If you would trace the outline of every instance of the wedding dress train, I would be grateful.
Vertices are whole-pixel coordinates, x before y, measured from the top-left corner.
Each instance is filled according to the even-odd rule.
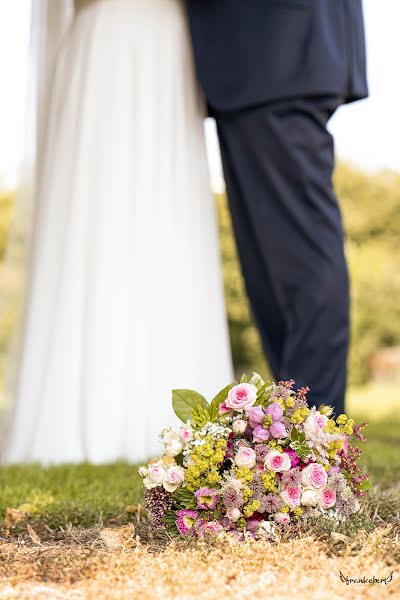
[[[45,133],[38,177],[28,287],[18,372],[14,390],[15,404],[2,458],[5,463],[35,461],[47,464],[88,460],[97,463],[121,459],[140,461],[161,451],[157,436],[162,427],[173,423],[170,390],[179,387],[195,388],[209,397],[233,379],[223,298],[215,213],[209,187],[203,127],[204,107],[197,88],[183,2],[179,0],[88,0],[78,2],[78,10],[64,37],[57,58],[45,122]]]

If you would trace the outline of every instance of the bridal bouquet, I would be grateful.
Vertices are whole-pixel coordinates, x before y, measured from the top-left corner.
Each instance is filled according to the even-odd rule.
[[[227,531],[242,540],[245,536],[270,537],[278,524],[282,526],[306,517],[324,515],[340,522],[359,510],[359,498],[365,495],[368,484],[367,477],[356,464],[362,452],[350,442],[353,437],[364,441],[361,431],[366,424],[356,426],[353,420],[343,414],[334,419],[330,407],[310,408],[307,402],[308,387],[295,390],[293,381],[266,384],[255,372],[250,380],[244,375],[238,385],[228,385],[208,404],[204,397],[192,390],[174,390],[173,395],[173,408],[183,424],[178,432],[167,428],[160,433],[164,449],[162,458],[139,468],[139,473],[143,480],[147,510],[154,530],[167,529],[171,535],[195,535],[201,538]]]

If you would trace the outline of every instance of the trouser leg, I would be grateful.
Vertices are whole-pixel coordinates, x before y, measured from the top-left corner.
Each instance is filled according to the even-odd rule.
[[[334,159],[332,138],[326,128],[327,122],[339,103],[334,97],[286,101],[233,113],[216,113],[216,118],[232,219],[247,290],[255,317],[274,376],[278,379],[294,378],[297,384],[311,386],[310,402],[333,404],[338,412],[343,412],[345,391],[349,328],[348,274],[343,248],[343,236],[340,212],[332,185]]]

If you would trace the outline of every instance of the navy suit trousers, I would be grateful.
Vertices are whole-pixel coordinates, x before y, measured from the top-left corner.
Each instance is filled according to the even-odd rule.
[[[274,377],[278,380],[295,379],[297,386],[310,386],[311,392],[309,396],[311,404],[331,404],[337,414],[343,413],[346,382],[346,368],[349,338],[349,293],[348,274],[343,245],[343,232],[340,212],[332,184],[334,161],[333,139],[326,127],[329,119],[341,102],[342,98],[329,96],[285,100],[237,111],[214,113],[218,130],[230,208],[244,277],[253,312]]]

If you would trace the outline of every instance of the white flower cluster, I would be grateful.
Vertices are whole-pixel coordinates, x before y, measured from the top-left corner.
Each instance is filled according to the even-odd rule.
[[[223,425],[217,423],[207,422],[198,432],[201,437],[204,437],[211,434],[214,439],[227,439],[231,432],[230,428]]]

